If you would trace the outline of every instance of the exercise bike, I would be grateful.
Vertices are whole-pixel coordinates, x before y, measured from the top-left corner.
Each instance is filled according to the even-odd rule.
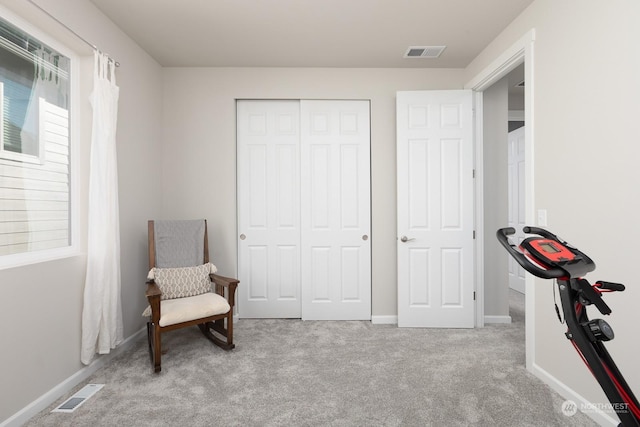
[[[593,305],[604,315],[610,314],[611,310],[601,296],[607,292],[624,291],[625,285],[597,280],[592,286],[583,276],[595,269],[595,263],[585,254],[547,230],[535,227],[524,227],[522,231],[533,236],[525,238],[518,247],[509,241],[508,236],[515,233],[515,229],[511,227],[497,230],[497,239],[515,260],[528,272],[538,277],[546,279],[556,279],[562,306],[562,312],[568,328],[566,335],[603,390],[620,420],[623,427],[640,427],[640,404],[606,349],[604,343],[614,338],[613,330],[607,322],[601,319],[588,319],[586,306]],[[556,310],[558,318],[563,321],[557,305]]]

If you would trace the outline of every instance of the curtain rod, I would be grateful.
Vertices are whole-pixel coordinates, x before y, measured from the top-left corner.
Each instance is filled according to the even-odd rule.
[[[96,45],[91,43],[83,37],[61,21],[39,5],[33,0],[28,0],[31,4],[38,8],[41,11],[61,25],[74,35],[80,40],[95,50],[99,51]],[[121,66],[119,62],[112,58],[107,54],[107,57],[109,57],[109,61],[112,61],[116,67]]]

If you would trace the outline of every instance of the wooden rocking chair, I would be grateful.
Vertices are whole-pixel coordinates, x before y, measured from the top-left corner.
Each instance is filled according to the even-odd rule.
[[[149,352],[153,368],[156,373],[161,372],[161,334],[176,329],[196,325],[208,339],[225,350],[233,350],[233,310],[238,280],[217,275],[214,267],[209,261],[207,230],[207,220],[168,221],[157,221],[150,220],[148,224],[149,266],[146,295],[149,305],[144,314],[150,316],[147,323]]]

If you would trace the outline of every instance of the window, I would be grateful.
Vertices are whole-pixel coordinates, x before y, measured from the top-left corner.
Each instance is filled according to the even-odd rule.
[[[71,248],[72,214],[70,120],[70,93],[71,61],[70,56],[42,41],[43,36],[36,37],[0,17],[0,267],[25,263],[12,261],[17,257],[23,259],[44,260],[61,254],[60,250]]]

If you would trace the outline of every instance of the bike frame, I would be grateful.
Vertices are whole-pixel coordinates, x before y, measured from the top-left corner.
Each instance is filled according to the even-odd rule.
[[[595,269],[595,264],[588,256],[547,230],[535,227],[524,227],[523,232],[537,236],[526,239],[517,247],[509,241],[508,236],[516,233],[514,228],[504,228],[497,231],[497,239],[508,252],[524,269],[538,277],[546,279],[555,279],[559,290],[563,315],[568,329],[565,335],[570,341],[601,387],[621,422],[620,427],[640,427],[640,404],[602,342],[613,339],[613,332],[608,324],[600,319],[589,320],[586,307],[593,304],[604,315],[610,314],[611,310],[601,297],[603,292],[624,291],[624,285],[599,281],[593,286],[583,277]]]
[[[630,408],[630,404],[640,407],[632,391],[602,342],[592,340],[582,325],[589,321],[586,308],[580,301],[581,292],[578,279],[573,278],[568,280],[557,279],[557,284],[560,296],[564,318],[568,328],[567,337],[574,345],[606,395],[624,427],[640,427],[640,421]],[[626,394],[626,399],[622,396]]]

